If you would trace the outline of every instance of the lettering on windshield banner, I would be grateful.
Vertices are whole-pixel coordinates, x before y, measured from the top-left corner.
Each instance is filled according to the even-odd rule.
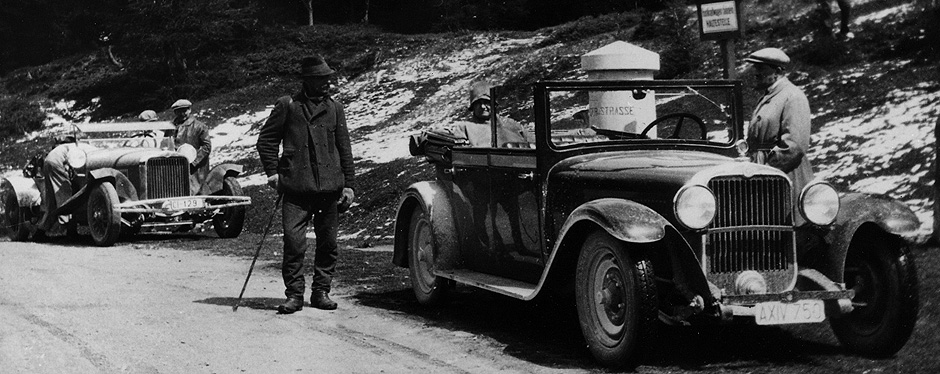
[[[631,106],[603,106],[599,107],[593,107],[589,108],[589,115],[592,116],[617,115],[631,115],[635,114],[635,107]]]

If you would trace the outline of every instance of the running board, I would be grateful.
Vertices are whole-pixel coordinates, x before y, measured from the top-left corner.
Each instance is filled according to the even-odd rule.
[[[480,288],[518,299],[527,300],[531,299],[537,290],[537,285],[493,275],[487,274],[465,269],[457,269],[453,270],[435,270],[434,275],[453,280],[457,282]]]

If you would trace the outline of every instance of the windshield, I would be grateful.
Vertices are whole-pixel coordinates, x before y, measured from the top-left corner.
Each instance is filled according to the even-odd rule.
[[[695,85],[691,84],[614,87],[601,87],[553,88],[548,91],[548,118],[551,134],[550,140],[553,146],[560,147],[579,145],[585,143],[620,142],[646,142],[651,141],[715,143],[727,146],[735,141],[735,97],[733,88],[728,85],[711,86],[701,83]]]

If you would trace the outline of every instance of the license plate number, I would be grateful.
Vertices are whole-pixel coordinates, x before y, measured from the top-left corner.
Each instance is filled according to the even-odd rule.
[[[755,306],[755,317],[757,325],[773,325],[822,322],[825,318],[824,304],[822,300],[801,300],[792,303],[770,302],[760,303]]]
[[[177,210],[182,209],[197,208],[201,208],[205,206],[205,203],[203,199],[184,199],[180,200],[172,200],[168,201],[168,205],[169,209]]]

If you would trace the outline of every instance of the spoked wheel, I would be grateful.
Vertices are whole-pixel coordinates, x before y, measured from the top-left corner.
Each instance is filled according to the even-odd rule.
[[[26,211],[19,206],[19,202],[15,190],[9,185],[5,183],[0,187],[0,218],[0,232],[4,233],[11,241],[26,241],[30,235],[28,220],[26,216]]]
[[[434,304],[439,303],[453,286],[453,281],[433,275],[435,266],[434,259],[436,255],[433,238],[432,226],[423,209],[418,207],[413,214],[410,222],[408,244],[409,268],[412,287],[416,297],[421,304]]]
[[[213,227],[220,238],[234,238],[240,235],[244,225],[246,210],[246,206],[237,206],[222,209],[221,213],[213,217]],[[223,181],[223,187],[221,195],[226,196],[242,196],[243,193],[239,183],[232,177],[226,177]]]
[[[116,205],[119,204],[119,198],[113,184],[109,182],[102,182],[92,189],[88,198],[87,219],[90,233],[95,244],[99,246],[109,246],[114,244],[120,236],[121,228],[121,219],[120,214]]]
[[[577,264],[575,291],[578,317],[582,333],[591,352],[598,361],[609,367],[635,366],[642,353],[640,345],[651,340],[655,332],[657,317],[657,307],[652,265],[641,252],[628,250],[622,243],[605,232],[598,231],[591,234],[584,243]]]
[[[885,357],[893,355],[905,345],[912,333],[917,317],[919,305],[918,284],[913,255],[907,248],[901,245],[890,245],[886,240],[859,240],[853,242],[846,260],[844,278],[847,287],[856,291],[853,300],[854,310],[848,315],[832,319],[830,323],[835,335],[842,344],[851,350],[864,355],[876,357]]]

